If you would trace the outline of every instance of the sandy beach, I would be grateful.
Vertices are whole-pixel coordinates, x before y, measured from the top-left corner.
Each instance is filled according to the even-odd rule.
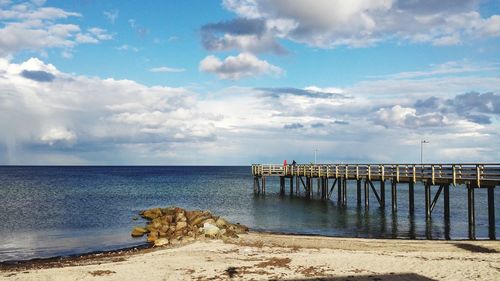
[[[249,233],[231,241],[211,240],[197,241],[176,247],[154,248],[64,259],[30,262],[14,266],[1,265],[0,279],[5,280],[248,280],[267,280],[271,279],[288,280],[412,280],[500,280],[500,243],[496,241],[434,241],[365,239],[286,235],[259,233]]]

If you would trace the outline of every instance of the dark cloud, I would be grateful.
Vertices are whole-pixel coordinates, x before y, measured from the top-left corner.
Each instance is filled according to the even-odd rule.
[[[315,128],[321,128],[326,126],[322,123],[315,123],[310,125],[312,126],[310,127]]]
[[[419,114],[439,112],[443,114],[455,114],[477,124],[491,124],[491,118],[487,114],[496,115],[500,114],[500,95],[489,92],[485,93],[470,92],[458,95],[451,99],[442,99],[435,97],[431,97],[424,100],[419,100],[413,105]]]
[[[292,123],[290,124],[285,124],[283,128],[286,129],[299,129],[304,127],[305,126],[300,123]]]
[[[415,109],[420,113],[434,112],[439,108],[442,103],[442,100],[436,97],[430,97],[424,100],[417,100],[414,105]]]
[[[455,108],[457,112],[467,113],[468,112],[490,113],[493,114],[500,114],[500,96],[490,92],[485,93],[481,94],[476,92],[471,92],[459,95],[458,95],[453,99],[447,101],[447,105],[451,106]]]
[[[429,127],[440,127],[445,126],[444,117],[444,116],[438,113],[433,114],[417,115],[415,116],[409,115],[404,119],[404,123],[406,127],[410,128]]]
[[[340,93],[320,92],[308,90],[296,88],[255,88],[262,92],[263,96],[268,97],[274,98],[278,98],[284,95],[288,95],[303,96],[313,98],[339,98],[343,99],[348,97]]]
[[[266,30],[266,24],[264,20],[260,19],[250,19],[238,18],[233,20],[227,21],[223,21],[216,23],[211,23],[204,25],[201,29],[203,34],[210,34],[219,32],[222,33],[227,33],[235,35],[256,35],[261,36]]]
[[[411,12],[415,14],[426,14],[439,13],[444,11],[449,12],[454,12],[467,11],[473,9],[475,9],[479,2],[478,0],[442,0],[438,1],[432,0],[400,0],[395,3],[395,7],[399,10],[407,11]]]
[[[52,82],[55,78],[56,77],[52,74],[48,72],[44,71],[36,71],[24,70],[21,72],[21,76],[25,78],[39,82]]]
[[[478,124],[491,124],[491,120],[489,116],[485,115],[475,114],[476,115],[472,114],[466,116],[467,120]]]
[[[349,123],[349,122],[342,120],[336,120],[332,123],[339,125],[348,125]]]
[[[281,46],[276,40],[276,39],[267,29],[265,20],[259,19],[236,18],[232,20],[206,24],[201,29],[201,41],[205,49],[212,51],[224,51],[236,49],[237,50],[255,53],[272,52],[276,54],[287,54],[286,49]],[[224,36],[226,35],[231,35],[228,37]],[[248,36],[252,36],[250,40]]]

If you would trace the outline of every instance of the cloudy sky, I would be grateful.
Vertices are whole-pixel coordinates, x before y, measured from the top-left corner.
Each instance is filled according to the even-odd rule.
[[[247,165],[253,163],[281,163],[283,159],[310,162],[318,149],[318,162],[420,163],[420,140],[426,139],[424,162],[500,162],[500,0],[448,0],[310,0],[116,1],[79,0],[57,1],[34,0],[30,1],[0,0],[0,164],[58,164]]]

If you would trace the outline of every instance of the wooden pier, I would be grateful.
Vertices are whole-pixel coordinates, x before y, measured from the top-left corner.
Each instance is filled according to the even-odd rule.
[[[280,194],[284,195],[286,191],[286,181],[289,180],[289,194],[298,196],[302,194],[307,198],[312,198],[314,194],[313,189],[315,181],[320,200],[330,200],[336,187],[337,195],[337,201],[340,206],[347,206],[347,181],[356,181],[356,191],[357,205],[369,207],[370,192],[374,195],[380,207],[385,208],[386,204],[385,192],[386,182],[390,182],[392,211],[397,212],[398,205],[397,198],[398,183],[408,183],[408,206],[410,214],[415,214],[415,199],[414,194],[415,184],[420,182],[424,185],[425,203],[425,216],[428,221],[442,193],[443,195],[445,227],[449,227],[445,238],[449,239],[450,206],[450,186],[463,185],[467,188],[468,214],[468,229],[469,239],[475,239],[475,214],[474,191],[478,188],[487,188],[489,238],[496,240],[494,189],[500,182],[500,164],[467,164],[314,164],[306,165],[252,164],[252,171],[254,182],[253,188],[256,194],[266,194],[266,177],[280,177]],[[433,189],[437,190],[432,194]]]

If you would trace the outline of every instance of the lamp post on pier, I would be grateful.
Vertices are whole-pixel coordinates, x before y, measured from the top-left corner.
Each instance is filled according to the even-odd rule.
[[[314,163],[316,166],[317,160],[317,153],[318,149],[315,149],[314,152]]]

